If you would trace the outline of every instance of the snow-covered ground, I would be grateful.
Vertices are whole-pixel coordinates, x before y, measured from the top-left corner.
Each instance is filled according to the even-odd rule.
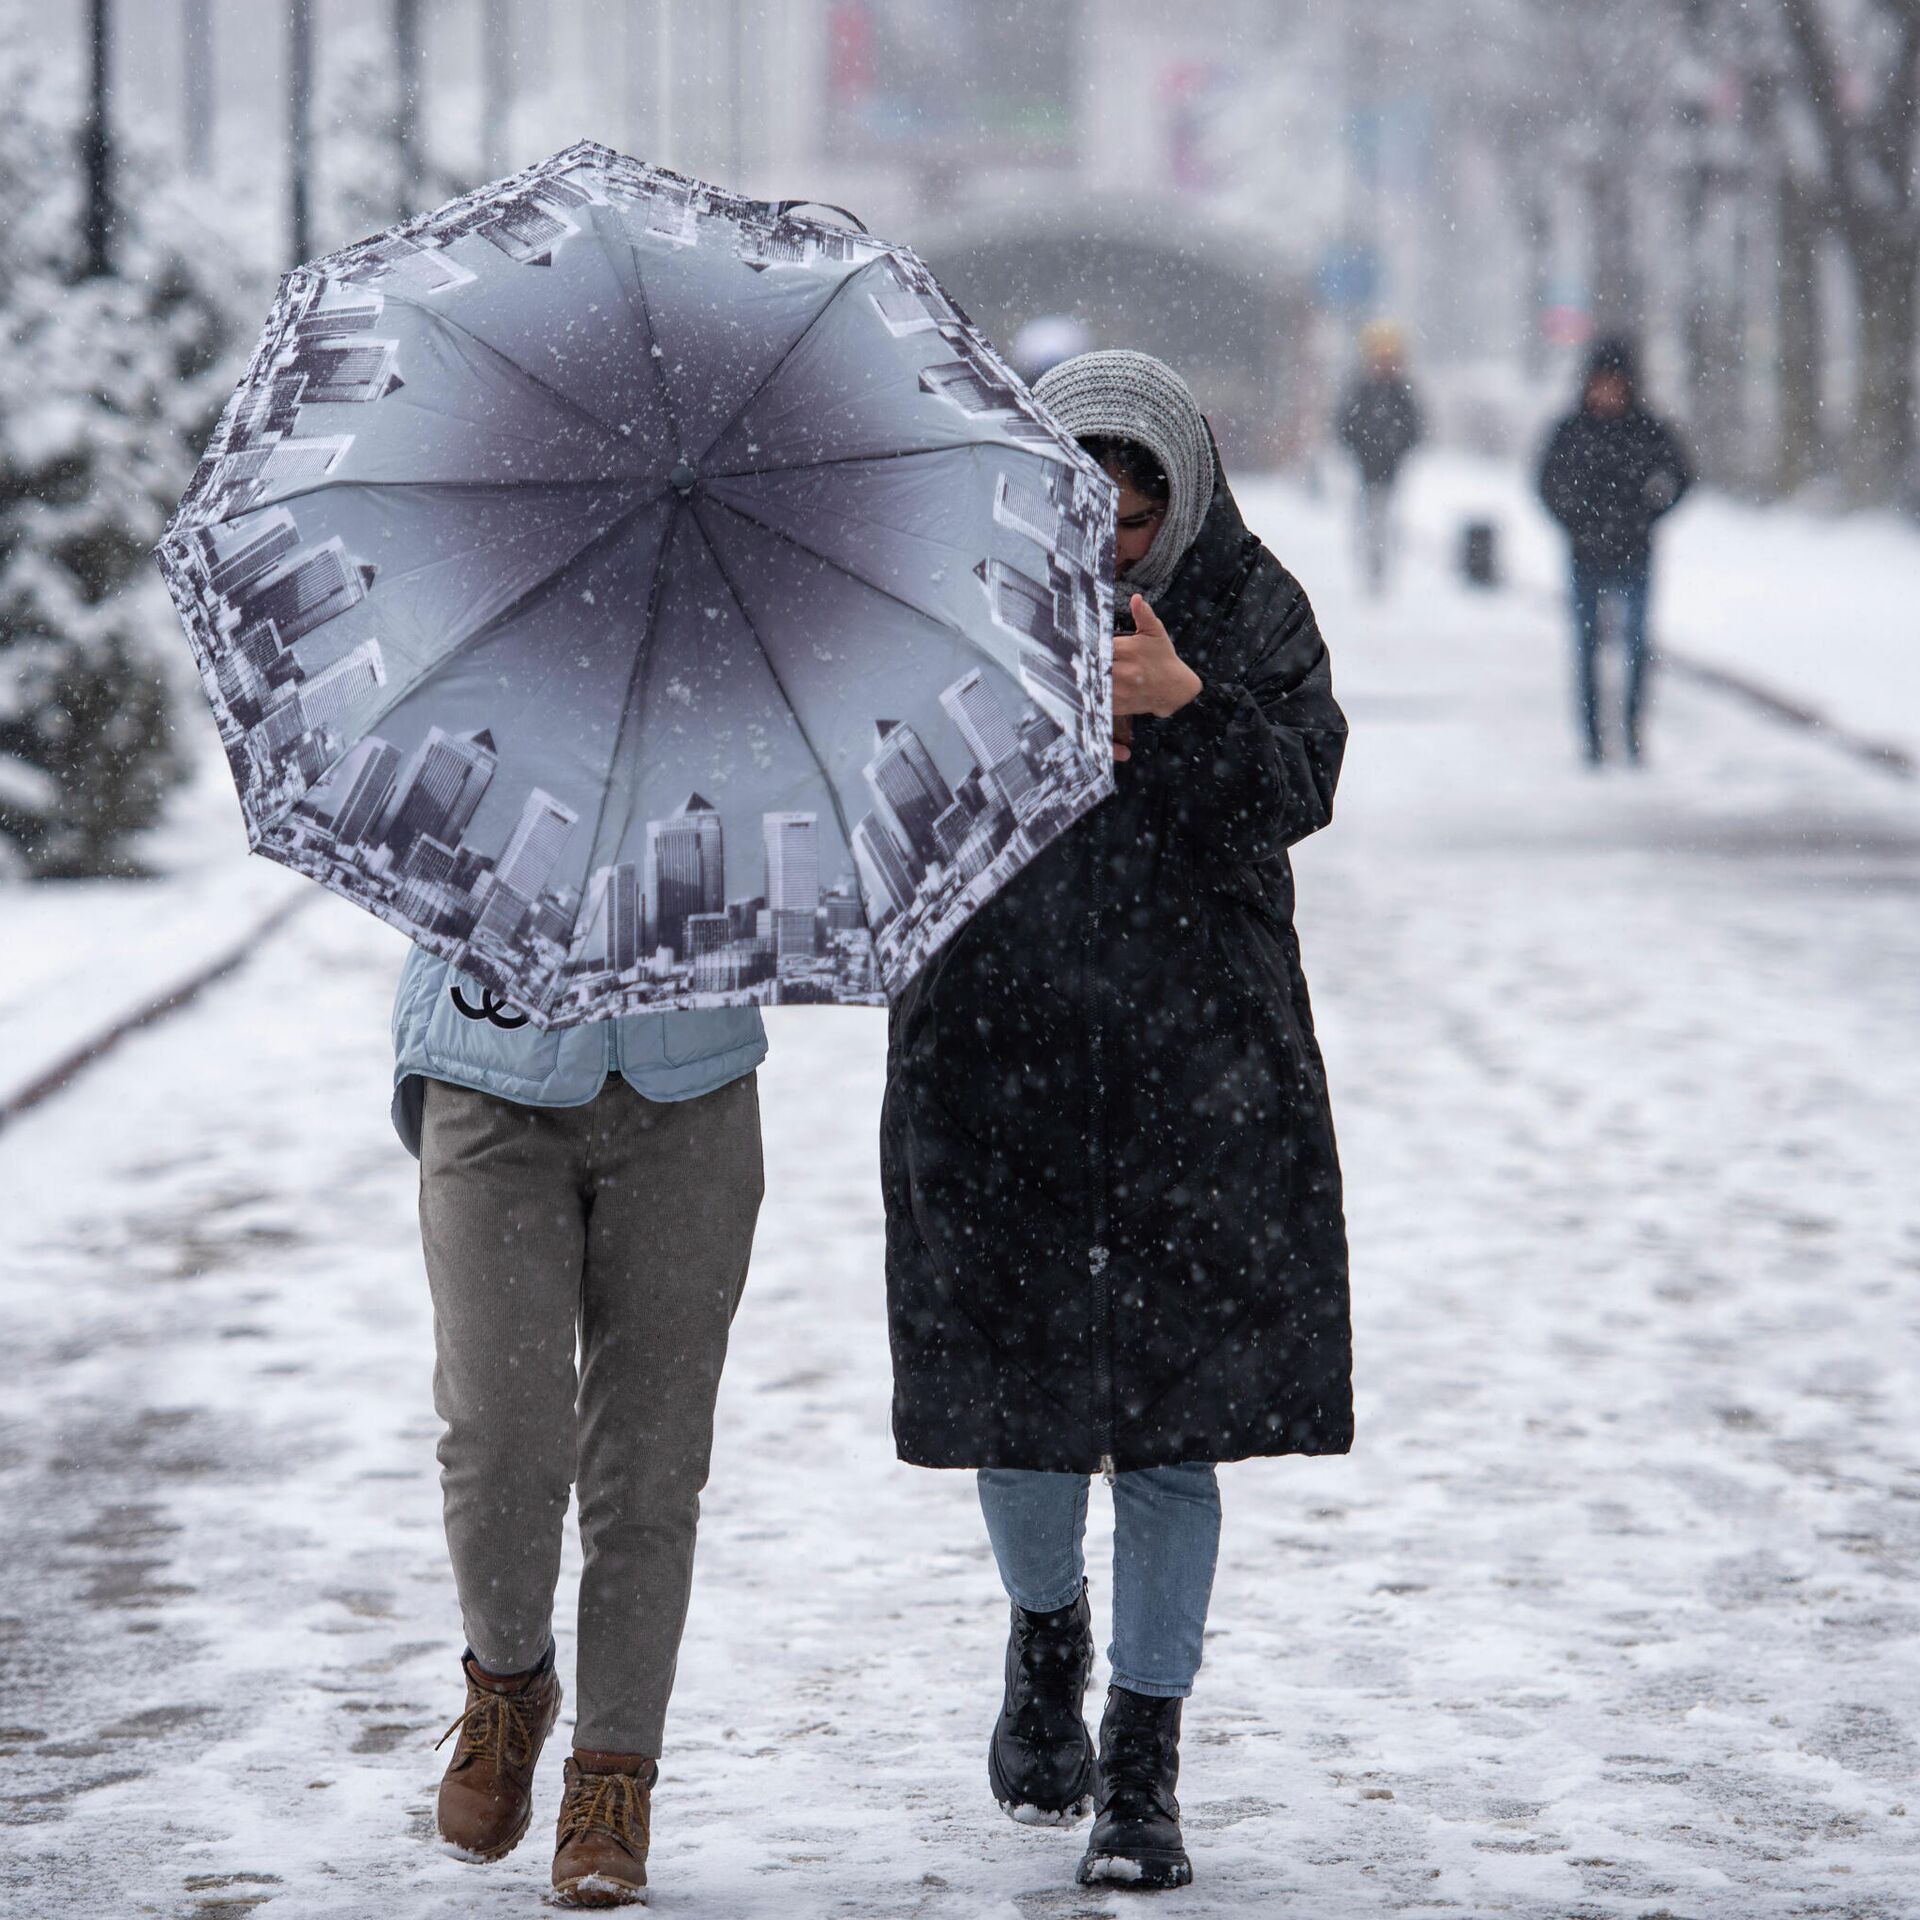
[[[1225,1469],[1226,1547],[1181,1783],[1198,1884],[1156,1902],[1167,1916],[1913,1920],[1920,1911],[1920,1229],[1912,1138],[1920,1088],[1920,791],[1694,686],[1661,687],[1644,774],[1575,769],[1559,627],[1535,595],[1472,596],[1426,556],[1384,608],[1357,601],[1335,512],[1281,486],[1248,489],[1249,509],[1319,601],[1355,732],[1337,824],[1301,852],[1301,922],[1342,1134],[1353,1230],[1360,1428],[1353,1456]],[[534,1911],[545,1886],[559,1755],[542,1770],[534,1836],[496,1869],[456,1864],[429,1842],[436,1736],[459,1708],[458,1629],[438,1526],[426,1295],[413,1224],[414,1171],[386,1127],[386,1002],[403,953],[391,931],[323,900],[246,968],[1,1134],[0,1391],[0,1748],[7,1752],[0,1914],[497,1917]],[[1140,1897],[1070,1886],[1080,1837],[1014,1827],[990,1805],[983,1766],[1005,1622],[969,1482],[891,1459],[874,1147],[884,1023],[855,1010],[778,1013],[764,1079],[770,1190],[730,1370],[656,1825],[655,1906],[725,1920],[1071,1920],[1137,1911]],[[36,900],[34,943],[98,937],[80,894],[72,923]],[[176,912],[175,882],[127,896]]]
[[[281,866],[247,858],[245,837],[226,764],[208,733],[191,780],[162,825],[141,839],[140,859],[164,877],[145,884],[102,881],[45,886],[7,886],[0,897],[0,1114],[93,1039],[182,990],[283,907],[304,912],[312,887]]]

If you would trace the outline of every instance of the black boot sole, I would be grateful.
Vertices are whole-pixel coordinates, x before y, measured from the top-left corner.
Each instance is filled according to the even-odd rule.
[[[1076,1872],[1076,1882],[1083,1886],[1103,1885],[1122,1890],[1159,1891],[1191,1885],[1193,1878],[1191,1862],[1184,1852],[1174,1855],[1135,1855],[1089,1852],[1080,1862]]]

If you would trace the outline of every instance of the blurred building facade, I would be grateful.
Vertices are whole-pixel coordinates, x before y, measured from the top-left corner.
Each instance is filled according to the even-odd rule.
[[[584,137],[770,198],[812,194],[917,247],[1002,348],[1035,316],[1072,316],[1094,344],[1130,344],[1163,354],[1188,372],[1231,452],[1278,455],[1298,433],[1299,369],[1316,236],[1291,217],[1264,218],[1242,182],[1225,103],[1235,76],[1289,37],[1267,0],[1195,0],[1175,10],[1144,0],[1033,0],[985,9],[921,0],[423,0],[418,120],[433,188],[453,191]],[[286,7],[271,0],[207,0],[197,42],[185,0],[150,0],[120,9],[121,71],[146,135],[197,154],[220,189],[257,197],[257,224],[270,231],[283,196]],[[313,161],[322,198],[330,172],[352,175],[359,208],[369,168],[364,100],[339,124],[326,76],[345,62],[378,81],[393,20],[392,0],[311,0],[318,70]]]
[[[934,0],[412,0],[420,22],[415,112],[402,113],[397,0],[308,0],[315,31],[315,245],[358,238],[408,203],[457,191],[585,136],[763,196],[816,195],[917,246],[1004,349],[1034,320],[1053,337],[1160,350],[1190,373],[1233,458],[1287,456],[1318,436],[1364,320],[1402,322],[1417,371],[1446,369],[1432,393],[1440,435],[1512,454],[1528,447],[1597,329],[1638,331],[1654,387],[1686,420],[1705,473],[1725,483],[1789,490],[1833,469],[1850,437],[1863,498],[1883,498],[1913,446],[1920,307],[1903,296],[1917,242],[1853,181],[1847,157],[1870,118],[1920,166],[1920,117],[1888,51],[1908,0],[1804,0],[1818,61],[1785,30],[1783,11],[1734,1],[1462,0],[1280,6],[1269,0],[1003,0],[978,8]],[[118,0],[116,79],[123,135],[195,170],[253,237],[263,272],[285,266],[288,0]],[[85,9],[12,4],[15,39],[58,52],[56,84],[78,87]],[[397,194],[402,124],[421,188]],[[378,362],[360,353],[339,377],[378,380]]]

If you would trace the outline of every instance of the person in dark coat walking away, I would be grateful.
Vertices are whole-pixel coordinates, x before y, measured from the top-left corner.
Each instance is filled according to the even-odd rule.
[[[976,1470],[986,1526],[1012,1608],[1002,1709],[989,1741],[989,1784],[1015,1820],[1062,1826],[1098,1814],[1078,1878],[1159,1888],[1191,1879],[1174,1797],[1181,1711],[1199,1668],[1221,1522],[1214,1463],[1259,1455],[1344,1453],[1352,1435],[1347,1257],[1334,1133],[1296,939],[1288,847],[1328,823],[1347,730],[1306,593],[1243,523],[1196,402],[1173,370],[1139,353],[1098,351],[1061,363],[1035,392],[1118,483],[1121,618],[1112,661],[1118,791],[1022,871],[921,973],[893,1005],[882,1143],[896,1446],[909,1463]],[[1112,1676],[1096,1757],[1081,1712],[1094,1649],[1082,1547],[1091,1473],[1105,1471],[1115,1498]]]
[[[1370,591],[1379,596],[1387,586],[1394,548],[1393,498],[1398,478],[1407,458],[1425,437],[1424,417],[1405,370],[1401,335],[1390,322],[1371,322],[1362,337],[1363,363],[1343,401],[1338,418],[1339,437],[1357,465],[1360,480],[1358,534],[1363,573]]]
[[[1641,723],[1648,672],[1648,620],[1653,526],[1688,492],[1693,474],[1675,433],[1642,404],[1632,342],[1616,338],[1597,342],[1587,366],[1581,406],[1557,425],[1541,461],[1538,483],[1543,502],[1570,537],[1578,717],[1588,763],[1598,766],[1604,758],[1598,683],[1601,612],[1607,602],[1616,604],[1624,656],[1623,745],[1629,763],[1639,763],[1642,751]]]

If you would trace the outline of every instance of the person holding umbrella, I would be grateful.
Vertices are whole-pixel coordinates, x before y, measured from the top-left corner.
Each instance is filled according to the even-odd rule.
[[[569,1493],[577,1481],[584,1562],[578,1601],[577,1715],[556,1844],[553,1885],[567,1904],[609,1906],[643,1897],[653,1784],[690,1589],[696,1526],[730,1324],[742,1294],[763,1185],[756,1068],[767,1047],[756,1007],[647,1015],[549,1033],[448,963],[414,947],[394,1002],[396,1130],[421,1164],[419,1208],[435,1335],[434,1389],[446,1535],[465,1632],[465,1701],[435,1807],[441,1842],[461,1858],[490,1863],[514,1849],[529,1825],[535,1768],[562,1706],[551,1624]]]
[[[1198,405],[1176,372],[1144,354],[1100,351],[1062,362],[1034,390],[1052,418],[1103,464],[1120,492],[1115,568],[1127,604],[1111,660],[1118,790],[985,906],[893,1003],[882,1143],[896,1446],[911,1464],[975,1468],[988,1532],[1012,1610],[1002,1706],[989,1743],[992,1793],[1017,1821],[1063,1826],[1098,1812],[1078,1878],[1161,1888],[1191,1881],[1175,1795],[1181,1713],[1199,1667],[1221,1522],[1215,1464],[1256,1455],[1343,1453],[1352,1434],[1346,1251],[1335,1140],[1293,924],[1288,848],[1329,821],[1346,731],[1306,593],[1243,523]],[[1096,1755],[1080,1709],[1094,1651],[1082,1546],[1090,1474],[1108,1477],[1115,1502],[1112,1677]]]

